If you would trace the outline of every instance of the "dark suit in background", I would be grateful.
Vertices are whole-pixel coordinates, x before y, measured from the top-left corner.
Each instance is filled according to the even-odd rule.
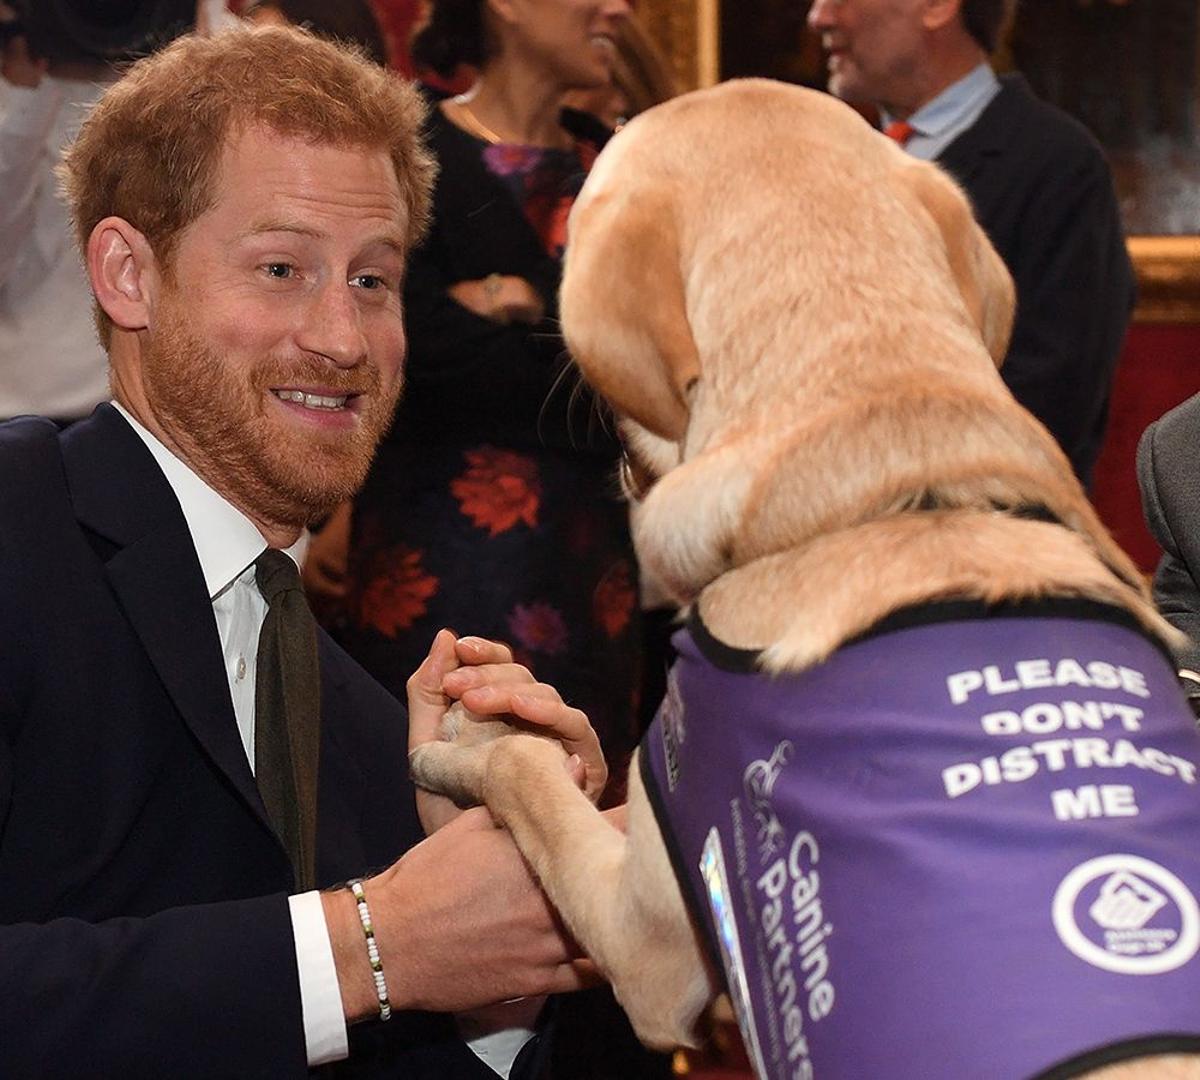
[[[114,409],[105,406],[61,436],[49,422],[27,419],[0,426],[0,872],[0,1076],[50,1078],[280,1078],[306,1075],[301,1008],[287,895],[294,890],[289,860],[267,821],[238,733],[213,612],[190,534],[172,489],[136,433]],[[407,727],[403,708],[321,633],[322,712],[317,873],[321,887],[386,866],[422,837],[407,773]],[[351,1046],[364,1042],[359,1058],[337,1066],[340,1076],[494,1077],[458,1038],[450,1018],[408,1014],[352,1030]]]
[[[1137,471],[1146,523],[1164,551],[1154,578],[1154,599],[1162,615],[1189,637],[1189,645],[1178,655],[1184,669],[1200,673],[1200,492],[1200,395],[1196,395],[1163,416],[1145,430],[1137,450]],[[1184,684],[1195,709],[1200,697],[1200,682],[1184,678]]]
[[[1034,97],[1021,76],[1002,76],[1000,90],[973,125],[950,144],[937,159],[967,190],[979,220],[1015,279],[1018,303],[1012,343],[1001,373],[1016,398],[1048,427],[1065,451],[1080,479],[1088,486],[1104,438],[1112,380],[1133,303],[1135,287],[1110,171],[1099,146],[1085,128],[1060,110]]]

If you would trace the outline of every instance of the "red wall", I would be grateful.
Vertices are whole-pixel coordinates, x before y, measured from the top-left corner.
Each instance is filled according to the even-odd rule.
[[[1135,469],[1135,455],[1138,439],[1149,424],[1170,409],[1200,390],[1200,325],[1145,325],[1134,325],[1129,332],[1117,372],[1106,439],[1096,470],[1094,500],[1099,514],[1124,549],[1145,572],[1153,571],[1161,552],[1143,523]],[[1200,468],[1200,446],[1197,447],[1197,464]]]

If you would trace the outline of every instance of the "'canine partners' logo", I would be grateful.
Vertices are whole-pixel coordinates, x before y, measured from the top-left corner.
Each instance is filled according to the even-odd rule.
[[[1150,975],[1171,971],[1190,961],[1200,947],[1200,907],[1192,893],[1177,876],[1158,864],[1133,855],[1110,855],[1090,860],[1069,873],[1057,889],[1052,906],[1053,923],[1063,943],[1077,956],[1096,967],[1121,974]]]
[[[783,767],[791,757],[793,745],[788,739],[778,744],[769,759],[760,759],[753,762],[745,769],[743,777],[744,790],[758,825],[757,837],[761,859],[764,863],[775,856],[782,847],[786,836],[784,829],[773,809],[772,800],[775,786]]]

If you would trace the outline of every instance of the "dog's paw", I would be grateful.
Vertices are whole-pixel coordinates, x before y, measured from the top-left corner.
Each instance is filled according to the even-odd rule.
[[[411,752],[409,757],[410,773],[415,784],[425,790],[451,798],[457,805],[464,808],[481,804],[483,800],[483,784],[492,748],[497,740],[513,732],[514,728],[502,720],[482,717],[469,711],[460,702],[454,702],[441,721],[438,741],[424,744]]]
[[[413,750],[409,756],[410,774],[414,783],[424,790],[449,797],[460,809],[480,805],[483,801],[483,784],[490,747],[485,745],[463,747],[451,742],[438,741],[425,744]]]

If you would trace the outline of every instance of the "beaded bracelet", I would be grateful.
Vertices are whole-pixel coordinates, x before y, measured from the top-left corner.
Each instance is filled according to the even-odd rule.
[[[354,897],[366,940],[367,951],[380,1007],[379,1017],[380,1021],[386,1021],[392,1016],[392,1010],[370,913],[367,903],[362,879],[352,879],[345,884]]]

